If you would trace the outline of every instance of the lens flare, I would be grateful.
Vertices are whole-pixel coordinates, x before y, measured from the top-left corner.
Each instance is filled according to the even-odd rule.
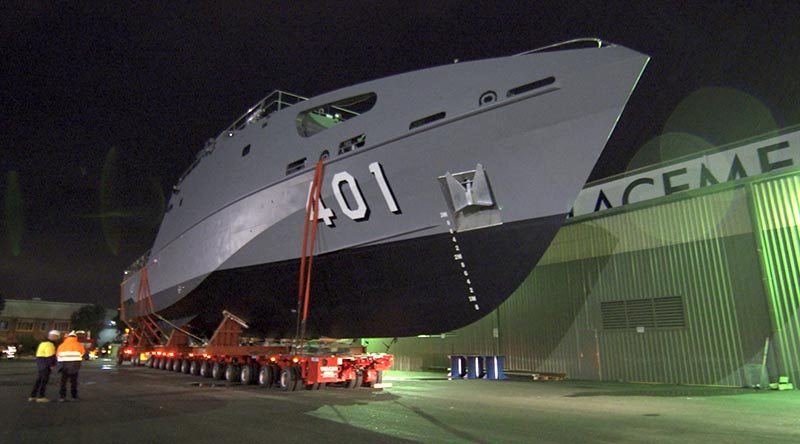
[[[720,87],[709,87],[696,90],[681,101],[664,124],[664,133],[685,133],[695,135],[717,146],[739,141],[751,137],[777,131],[779,127],[770,109],[758,99],[747,93],[732,88]]]
[[[710,142],[698,136],[686,133],[666,133],[653,138],[643,145],[631,159],[628,163],[627,171],[655,165],[668,161],[708,150],[714,147]]]

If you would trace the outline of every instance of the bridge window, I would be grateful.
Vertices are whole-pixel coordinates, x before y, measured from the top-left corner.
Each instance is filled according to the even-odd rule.
[[[367,93],[333,102],[300,112],[297,116],[296,120],[297,130],[302,137],[309,137],[364,113],[372,109],[377,101],[377,97],[375,93]]]

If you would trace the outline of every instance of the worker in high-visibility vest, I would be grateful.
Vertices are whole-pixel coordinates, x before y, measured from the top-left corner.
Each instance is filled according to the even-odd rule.
[[[61,345],[57,348],[56,355],[61,374],[61,379],[59,395],[59,402],[66,402],[66,385],[68,379],[70,384],[72,399],[78,401],[78,375],[83,357],[86,353],[83,345],[78,342],[76,333],[72,331],[67,336]]]
[[[27,401],[45,402],[49,402],[49,399],[45,397],[45,391],[51,371],[51,367],[56,366],[56,348],[54,342],[59,340],[60,336],[60,332],[56,330],[51,330],[48,334],[47,339],[41,342],[37,348],[36,355],[36,360],[38,375],[30,396]]]

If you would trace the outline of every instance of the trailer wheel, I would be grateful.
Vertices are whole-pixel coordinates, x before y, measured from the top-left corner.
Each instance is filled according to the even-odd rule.
[[[273,385],[277,384],[278,382],[279,376],[280,378],[281,369],[279,365],[275,363],[270,363],[272,364],[269,364],[272,370],[272,379]]]
[[[319,390],[320,388],[321,383],[319,382],[314,382],[316,383],[309,384],[305,384],[305,389],[308,390]]]
[[[225,375],[225,364],[220,362],[215,362],[213,365],[211,373],[213,379],[220,380],[224,379]]]
[[[153,363],[154,359],[152,356],[148,356],[147,360],[145,364],[146,367],[151,368],[153,367]]]
[[[258,384],[265,387],[270,388],[274,385],[275,379],[275,372],[272,364],[269,364],[262,366],[258,373]]]
[[[240,382],[245,385],[249,385],[255,383],[255,378],[258,374],[258,364],[246,364],[241,367],[240,374]]]
[[[361,371],[357,371],[356,374],[355,378],[347,381],[346,386],[348,388],[357,388],[361,386],[363,382],[363,375]]]
[[[179,372],[178,373],[182,371],[183,361],[184,360],[179,359],[175,359],[173,362],[172,370],[175,372]]]
[[[211,367],[211,363],[208,361],[203,361],[200,367],[200,376],[202,377],[209,378],[212,376]]]
[[[281,390],[286,391],[294,391],[297,389],[298,381],[298,373],[296,367],[290,366],[282,369],[280,373],[279,381],[279,386]]]
[[[233,364],[228,364],[225,369],[225,379],[229,382],[240,382],[241,373],[239,365]]]
[[[182,373],[188,374],[190,373],[191,365],[192,361],[191,361],[187,359],[182,361],[182,365],[181,370]]]
[[[189,374],[196,376],[199,375],[200,371],[200,362],[196,360],[190,361]]]
[[[370,387],[375,388],[373,387],[377,384],[381,384],[383,380],[383,371],[375,371],[374,379],[370,382]]]

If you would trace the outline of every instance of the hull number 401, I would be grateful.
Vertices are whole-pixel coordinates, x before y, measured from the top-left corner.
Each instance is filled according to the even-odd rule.
[[[357,181],[353,175],[346,171],[342,171],[335,174],[331,180],[331,186],[340,211],[354,221],[365,220],[369,214],[370,210],[364,198]],[[375,178],[379,189],[389,211],[396,214],[400,212],[399,208],[381,166],[379,162],[372,162],[368,167],[370,172]],[[318,218],[328,226],[334,226],[333,220],[336,216],[333,210],[325,205],[320,197],[318,212]],[[309,197],[313,184],[309,183]],[[346,188],[351,196],[345,196]]]

